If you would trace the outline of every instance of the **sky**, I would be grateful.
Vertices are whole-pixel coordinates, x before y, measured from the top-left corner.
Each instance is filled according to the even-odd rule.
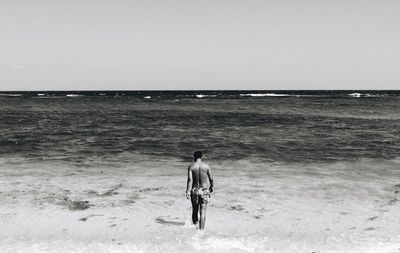
[[[400,89],[400,1],[396,0],[279,0],[275,1],[237,0],[142,0],[0,0],[0,90],[98,90],[217,89]]]

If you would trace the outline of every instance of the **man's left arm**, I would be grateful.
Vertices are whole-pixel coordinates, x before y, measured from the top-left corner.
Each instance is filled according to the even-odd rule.
[[[213,178],[210,167],[208,167],[207,174],[209,179],[210,185],[209,189],[211,194],[212,191],[213,193],[213,186],[214,186],[213,182]]]

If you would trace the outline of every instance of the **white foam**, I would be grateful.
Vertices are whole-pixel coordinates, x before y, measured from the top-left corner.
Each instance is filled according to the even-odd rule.
[[[141,253],[146,252],[146,246],[138,247],[137,245],[131,244],[103,243],[105,242],[83,242],[68,240],[42,241],[30,241],[32,242],[24,241],[19,241],[11,239],[0,242],[0,252],[30,253],[57,253],[100,253],[105,252],[126,253]]]
[[[259,240],[257,241],[248,239],[232,238],[221,238],[213,237],[205,239],[198,238],[194,237],[192,242],[192,246],[193,246],[195,250],[202,251],[206,251],[213,252],[237,250],[244,252],[255,252],[265,247],[263,245],[265,240],[266,239]]]

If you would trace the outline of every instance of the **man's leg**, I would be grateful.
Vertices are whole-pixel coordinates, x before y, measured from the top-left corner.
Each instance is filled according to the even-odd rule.
[[[207,204],[203,204],[205,203],[201,204],[200,205],[200,223],[199,228],[200,230],[204,229],[205,224],[206,220],[206,212]]]
[[[192,220],[193,224],[195,224],[196,225],[198,221],[199,204],[197,204],[192,201]]]

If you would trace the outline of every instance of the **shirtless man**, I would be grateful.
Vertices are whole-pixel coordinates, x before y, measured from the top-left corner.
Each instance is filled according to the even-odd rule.
[[[199,220],[199,213],[200,215],[200,221],[199,228],[200,230],[204,229],[206,218],[206,207],[209,202],[210,198],[210,193],[213,192],[213,179],[210,168],[206,163],[202,162],[202,158],[203,156],[201,151],[196,151],[193,155],[194,162],[188,167],[188,175],[186,193],[186,197],[191,199],[192,207],[192,222],[196,225]]]

